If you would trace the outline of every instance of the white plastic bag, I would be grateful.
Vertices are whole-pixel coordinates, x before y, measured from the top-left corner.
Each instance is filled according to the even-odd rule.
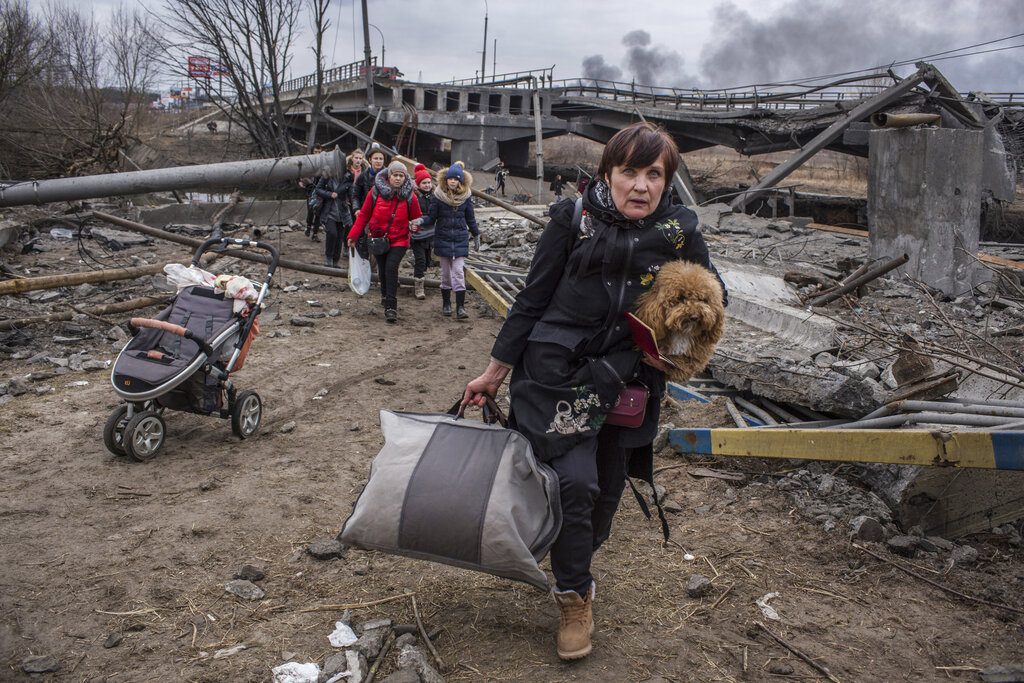
[[[354,248],[349,248],[349,284],[352,291],[361,296],[366,294],[370,288],[372,276],[372,270],[370,262],[360,256]]]
[[[179,290],[192,286],[201,286],[214,287],[215,276],[211,273],[199,268],[192,266],[185,266],[181,264],[169,263],[163,269],[167,277],[167,281]]]

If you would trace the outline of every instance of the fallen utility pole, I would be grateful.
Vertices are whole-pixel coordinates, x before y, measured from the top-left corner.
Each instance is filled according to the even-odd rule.
[[[130,230],[190,247],[194,249],[201,245],[201,240],[190,238],[172,233],[122,218],[101,212],[93,211],[89,215],[98,219]],[[279,268],[283,268],[320,275],[348,278],[348,271],[344,268],[335,268],[320,266],[283,258],[278,261]],[[265,264],[270,262],[269,256],[241,250],[232,250],[225,251],[222,255]],[[406,276],[399,276],[400,284],[414,285],[414,278]],[[424,282],[426,286],[439,287],[441,283],[437,280],[429,279]]]
[[[80,309],[80,312],[91,317],[108,315],[127,312],[168,302],[168,297],[141,297],[117,303],[85,309]],[[0,331],[6,331],[36,324],[71,320],[77,311],[70,311],[18,319],[0,320]]]
[[[14,294],[39,290],[53,289],[61,287],[74,286],[87,283],[98,283],[132,279],[156,274],[162,272],[164,263],[146,266],[81,272],[68,274],[6,280],[0,283],[0,295]]]
[[[237,187],[260,188],[286,181],[296,181],[302,177],[319,174],[321,169],[331,165],[342,176],[345,166],[345,155],[339,150],[328,153],[246,161],[229,162],[57,179],[20,182],[0,189],[0,207],[86,199],[100,197],[137,194],[186,188],[202,188]]]
[[[27,278],[16,278],[8,280],[0,281],[0,295],[16,294],[32,291],[52,289],[90,283],[101,283],[132,279],[162,273],[165,266],[175,262],[165,262],[151,265],[125,268],[118,268]],[[206,254],[203,259],[210,263],[221,255],[219,254]]]
[[[808,304],[812,307],[825,305],[833,301],[875,279],[908,262],[909,254],[904,254],[899,257],[872,267],[857,277],[851,279],[845,284],[828,293],[811,300]]]

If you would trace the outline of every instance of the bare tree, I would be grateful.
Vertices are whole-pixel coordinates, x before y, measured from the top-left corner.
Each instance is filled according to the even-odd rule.
[[[315,77],[315,91],[312,104],[311,119],[307,140],[307,149],[311,151],[316,139],[316,135],[319,122],[319,116],[324,98],[323,86],[324,74],[323,44],[325,35],[330,25],[327,15],[330,0],[309,0],[315,41],[313,49],[316,64]]]
[[[294,151],[285,117],[286,109],[281,100],[282,83],[289,63],[302,0],[164,0],[165,19],[175,35],[165,43],[167,58],[180,69],[191,55],[207,55],[216,60],[217,66],[226,76],[233,94],[232,101],[227,101],[213,92],[209,79],[197,79],[198,88],[209,96],[232,122],[242,127],[250,135],[259,154],[270,156],[284,156]]]
[[[5,99],[39,76],[44,62],[43,58],[48,48],[47,34],[40,20],[32,15],[26,2],[19,0],[0,0],[0,106],[4,104]]]

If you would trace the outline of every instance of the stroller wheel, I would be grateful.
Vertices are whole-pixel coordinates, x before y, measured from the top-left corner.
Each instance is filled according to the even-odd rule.
[[[138,413],[128,422],[124,429],[123,442],[127,454],[138,461],[147,461],[155,457],[163,446],[166,433],[164,420],[158,413],[152,410],[146,410]]]
[[[232,412],[231,418],[232,430],[235,435],[242,439],[248,438],[257,432],[261,423],[262,415],[262,402],[260,397],[256,392],[247,390],[238,394]]]
[[[127,455],[124,443],[124,431],[128,421],[127,414],[128,408],[127,404],[122,404],[113,411],[108,418],[105,424],[103,432],[103,438],[104,444],[108,451],[116,456],[123,456]]]

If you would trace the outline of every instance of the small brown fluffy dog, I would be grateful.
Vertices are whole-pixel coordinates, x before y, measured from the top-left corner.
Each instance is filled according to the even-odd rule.
[[[653,329],[660,352],[675,363],[679,369],[669,369],[668,378],[673,381],[684,382],[703,369],[713,355],[716,345],[724,332],[725,322],[722,287],[715,275],[700,265],[683,261],[672,261],[661,267],[651,288],[638,298],[635,316]]]

